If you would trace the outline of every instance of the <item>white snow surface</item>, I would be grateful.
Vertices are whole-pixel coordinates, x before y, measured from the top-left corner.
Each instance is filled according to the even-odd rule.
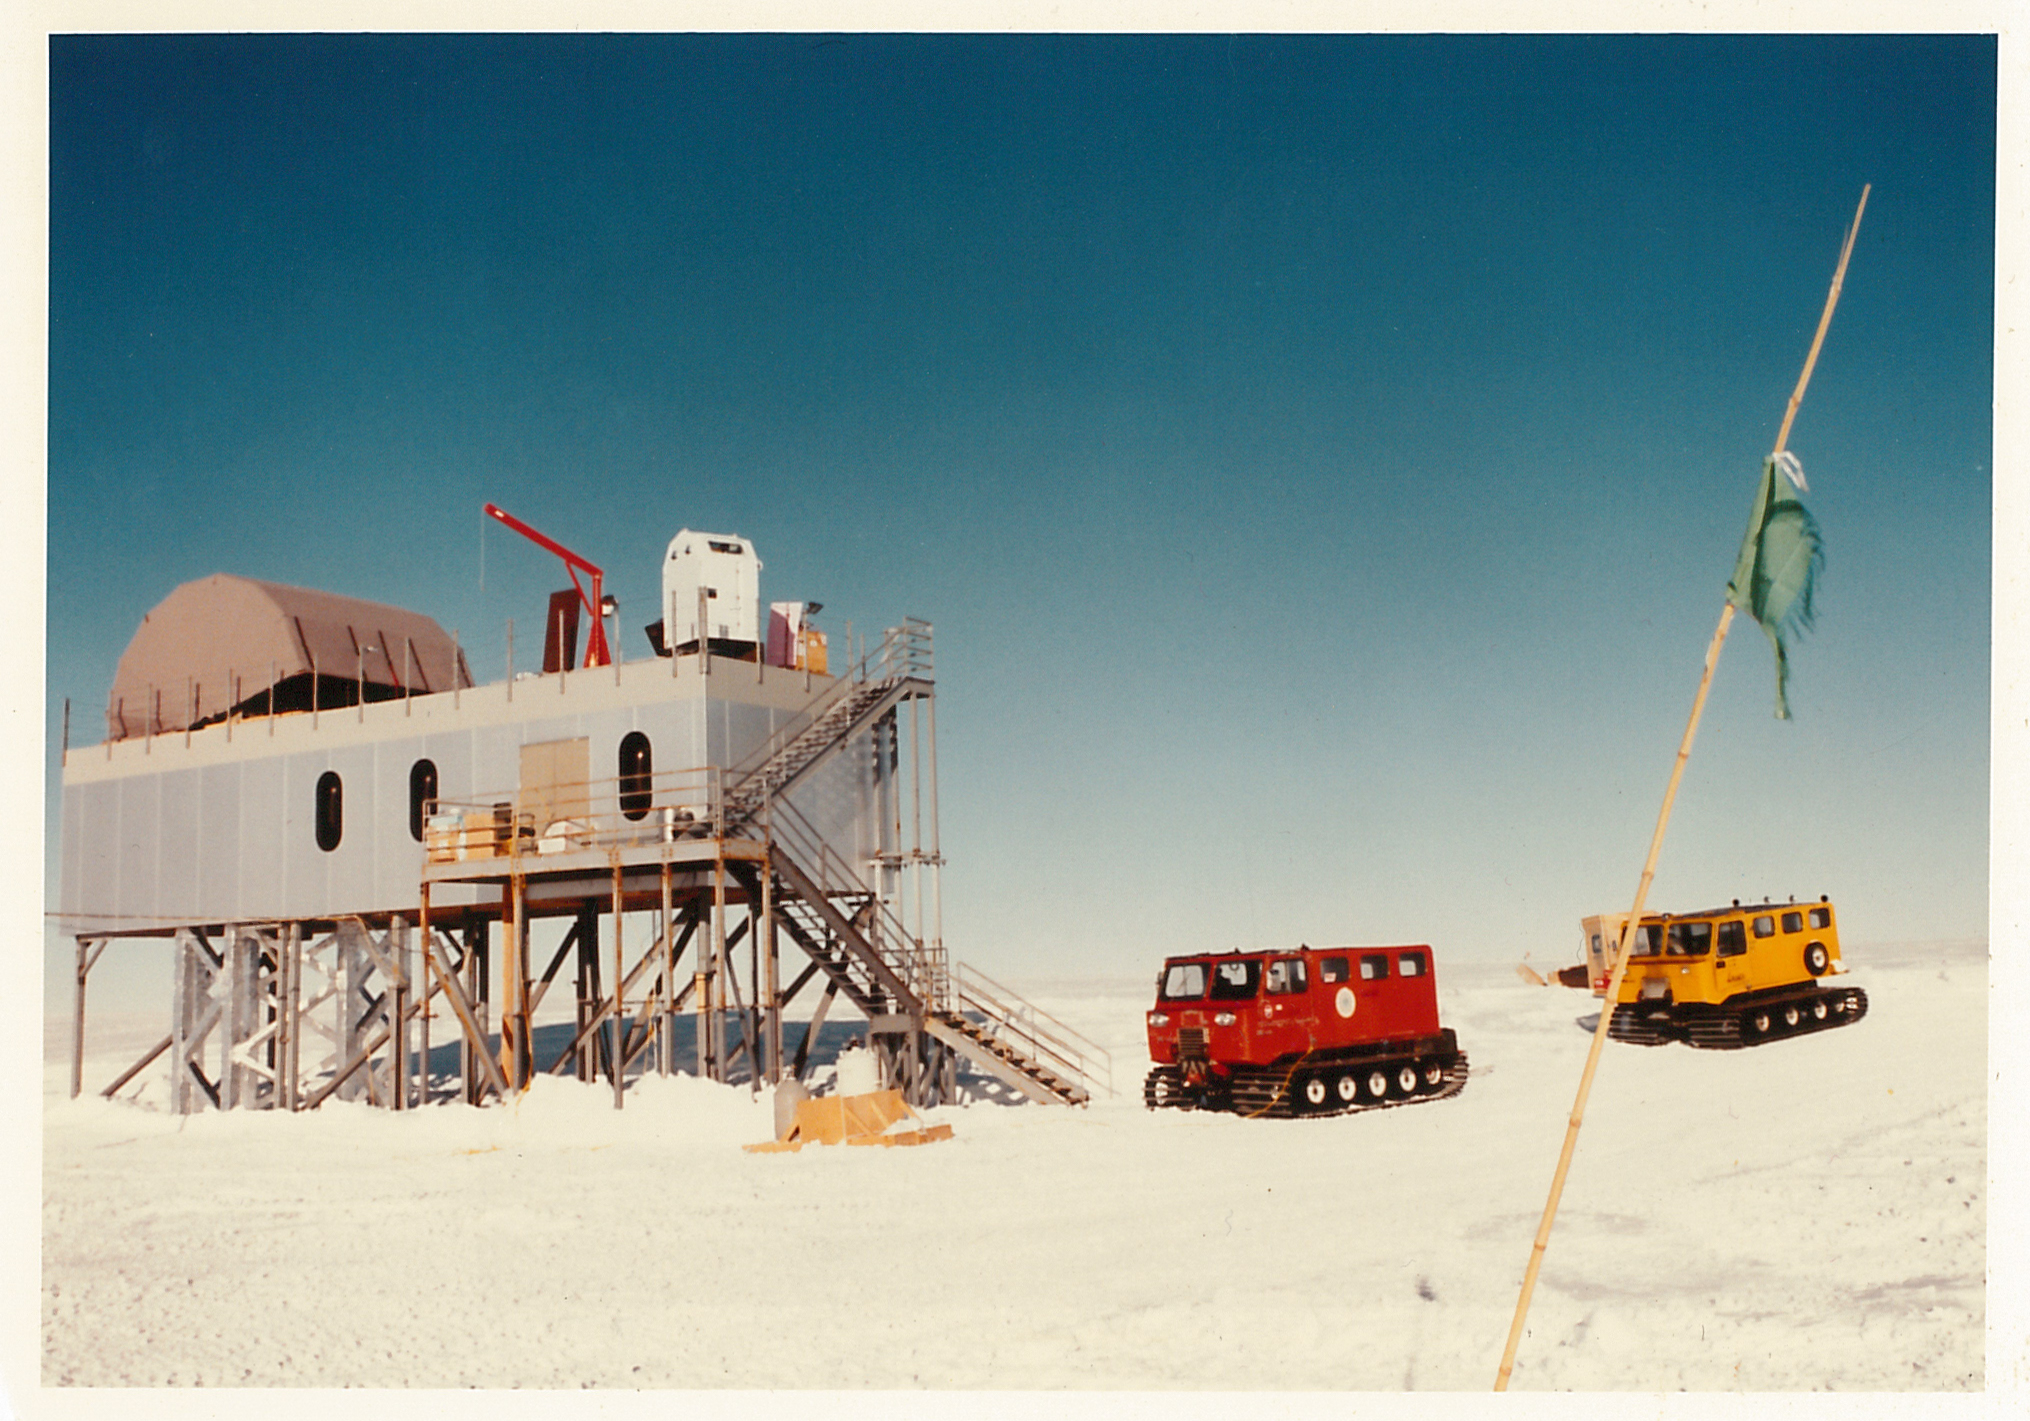
[[[1590,995],[1524,985],[1507,967],[1438,963],[1440,1006],[1474,1066],[1457,1099],[1337,1118],[1276,1121],[1143,1108],[1145,982],[1031,982],[1034,1000],[1110,1049],[1118,1095],[1082,1109],[982,1102],[927,1111],[955,1137],[919,1148],[743,1153],[773,1131],[768,1097],[683,1076],[635,1082],[616,1112],[609,1087],[545,1078],[513,1105],[406,1112],[329,1102],[315,1112],[170,1115],[158,1067],[114,1102],[95,1095],[163,1029],[95,1025],[83,1099],[68,1097],[67,1024],[53,1024],[44,1082],[41,1325],[42,1387],[768,1388],[1485,1391],[1493,1382],[1589,1043]],[[1962,1391],[1984,1386],[1987,962],[1984,947],[1849,953],[1872,1010],[1857,1026],[1741,1052],[1607,1046],[1513,1376],[1515,1390]]]

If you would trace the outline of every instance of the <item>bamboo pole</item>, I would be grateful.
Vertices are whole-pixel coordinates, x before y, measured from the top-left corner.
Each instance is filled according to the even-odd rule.
[[[1676,757],[1630,913],[1623,928],[1540,1225],[1536,1235],[1494,1388],[1505,1392],[1573,1156],[1594,1077],[1652,880],[1679,785],[1703,712],[1715,668],[1736,610],[1731,600],[1723,608],[1709,646],[1694,703]],[[1782,454],[1830,322],[1868,197],[1869,185],[1865,185],[1853,222],[1845,239],[1827,301],[1799,381],[1787,405],[1773,453]]]

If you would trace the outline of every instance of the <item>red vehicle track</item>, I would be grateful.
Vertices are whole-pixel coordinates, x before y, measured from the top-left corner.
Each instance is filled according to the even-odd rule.
[[[1451,1030],[1440,1025],[1428,944],[1181,956],[1167,959],[1146,1024],[1153,1068],[1145,1084],[1145,1102],[1150,1106],[1229,1110],[1248,1115],[1333,1114],[1447,1097],[1464,1088],[1468,1063]]]

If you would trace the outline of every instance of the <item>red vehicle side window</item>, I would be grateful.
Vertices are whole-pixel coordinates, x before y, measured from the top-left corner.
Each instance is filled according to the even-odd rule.
[[[1361,976],[1363,980],[1385,980],[1389,975],[1387,955],[1382,954],[1363,955],[1360,961]]]
[[[1350,973],[1349,959],[1343,957],[1327,957],[1319,960],[1319,973],[1322,983],[1336,983],[1348,980]]]
[[[1256,996],[1260,978],[1260,962],[1255,960],[1215,962],[1210,998],[1214,1000],[1248,1000]]]
[[[1266,986],[1269,995],[1279,995],[1302,993],[1307,987],[1305,965],[1301,957],[1272,960],[1267,967]]]
[[[1397,964],[1399,975],[1406,978],[1421,976],[1425,969],[1425,959],[1421,953],[1406,953],[1398,955]]]

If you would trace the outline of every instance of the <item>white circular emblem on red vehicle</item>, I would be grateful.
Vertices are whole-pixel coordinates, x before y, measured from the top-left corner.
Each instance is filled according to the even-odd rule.
[[[1341,986],[1335,997],[1335,1006],[1338,1013],[1342,1018],[1350,1018],[1356,1011],[1356,996],[1349,986]]]

